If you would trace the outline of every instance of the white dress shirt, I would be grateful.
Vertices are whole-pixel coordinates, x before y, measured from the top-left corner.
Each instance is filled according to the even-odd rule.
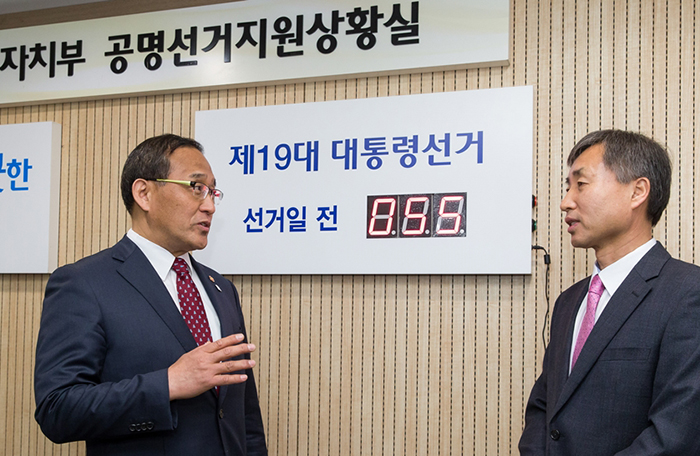
[[[147,258],[166,287],[179,311],[181,312],[177,289],[177,277],[175,272],[172,268],[175,258],[169,251],[147,239],[130,229],[126,236],[137,245]],[[205,311],[209,324],[212,337],[214,341],[221,338],[221,332],[220,321],[211,301],[198,275],[193,270],[190,260],[190,255],[187,253],[179,257],[186,262],[193,280],[201,296]]]
[[[612,296],[643,256],[657,243],[653,238],[649,241],[607,267],[601,270],[596,262],[594,266],[594,270],[591,276],[591,281],[595,275],[599,275],[602,282],[605,288],[601,296],[596,309],[595,321],[597,322],[600,316],[610,300]],[[586,311],[587,293],[580,306],[576,317],[570,355],[569,373],[571,371],[574,351],[577,338],[581,328],[583,319]]]

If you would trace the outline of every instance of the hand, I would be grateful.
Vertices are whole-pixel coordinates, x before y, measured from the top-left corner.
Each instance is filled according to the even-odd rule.
[[[244,338],[243,334],[235,334],[212,342],[208,342],[183,355],[172,365],[168,369],[168,377],[170,400],[185,399],[195,397],[216,386],[220,386],[241,383],[247,381],[247,374],[229,374],[233,372],[249,369],[255,367],[255,361],[247,359],[231,360],[231,358],[253,352],[256,347],[252,344],[241,344]]]

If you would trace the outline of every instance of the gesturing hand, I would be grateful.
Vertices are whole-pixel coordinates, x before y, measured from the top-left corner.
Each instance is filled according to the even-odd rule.
[[[241,383],[247,380],[247,374],[230,374],[233,372],[246,370],[255,366],[255,361],[247,359],[231,360],[231,358],[253,352],[256,347],[252,344],[245,344],[241,343],[245,337],[241,334],[235,334],[212,342],[208,342],[183,355],[172,365],[168,369],[168,376],[170,401],[195,397],[216,386],[220,386]]]

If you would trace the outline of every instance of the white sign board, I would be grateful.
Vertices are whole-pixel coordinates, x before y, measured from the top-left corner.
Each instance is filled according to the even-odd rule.
[[[58,222],[60,177],[61,129],[60,124],[49,122],[22,124],[0,125],[0,212],[3,222],[0,228],[0,273],[51,273],[57,266],[58,240]]]
[[[307,0],[303,2],[284,2],[276,0],[247,0],[223,4],[14,29],[0,30],[0,103],[71,99],[117,94],[159,92],[208,87],[212,88],[246,84],[258,85],[294,80],[374,73],[387,73],[428,68],[506,65],[509,53],[509,0]]]
[[[215,214],[208,248],[195,254],[199,260],[227,274],[530,274],[531,242],[533,92],[531,87],[509,88],[196,112],[196,139],[202,143],[224,197]]]

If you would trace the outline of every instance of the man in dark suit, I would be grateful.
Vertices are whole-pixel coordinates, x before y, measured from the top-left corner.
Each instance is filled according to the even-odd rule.
[[[592,275],[563,292],[556,302],[552,317],[550,342],[545,352],[542,373],[534,385],[525,413],[525,428],[519,444],[521,455],[636,455],[670,455],[687,456],[700,454],[700,268],[671,258],[667,251],[652,238],[652,227],[657,223],[669,200],[671,176],[671,164],[666,150],[655,142],[639,134],[615,130],[606,130],[588,134],[573,148],[568,159],[567,193],[561,203],[573,247],[595,249],[596,263]]]
[[[55,271],[48,280],[37,347],[35,374],[36,418],[44,433],[55,442],[86,440],[87,455],[267,455],[265,438],[250,354],[256,347],[248,343],[237,291],[232,283],[214,271],[196,262],[188,252],[205,248],[216,202],[223,197],[198,142],[170,134],[145,140],[127,157],[122,176],[122,198],[132,218],[132,230],[115,246]]]

